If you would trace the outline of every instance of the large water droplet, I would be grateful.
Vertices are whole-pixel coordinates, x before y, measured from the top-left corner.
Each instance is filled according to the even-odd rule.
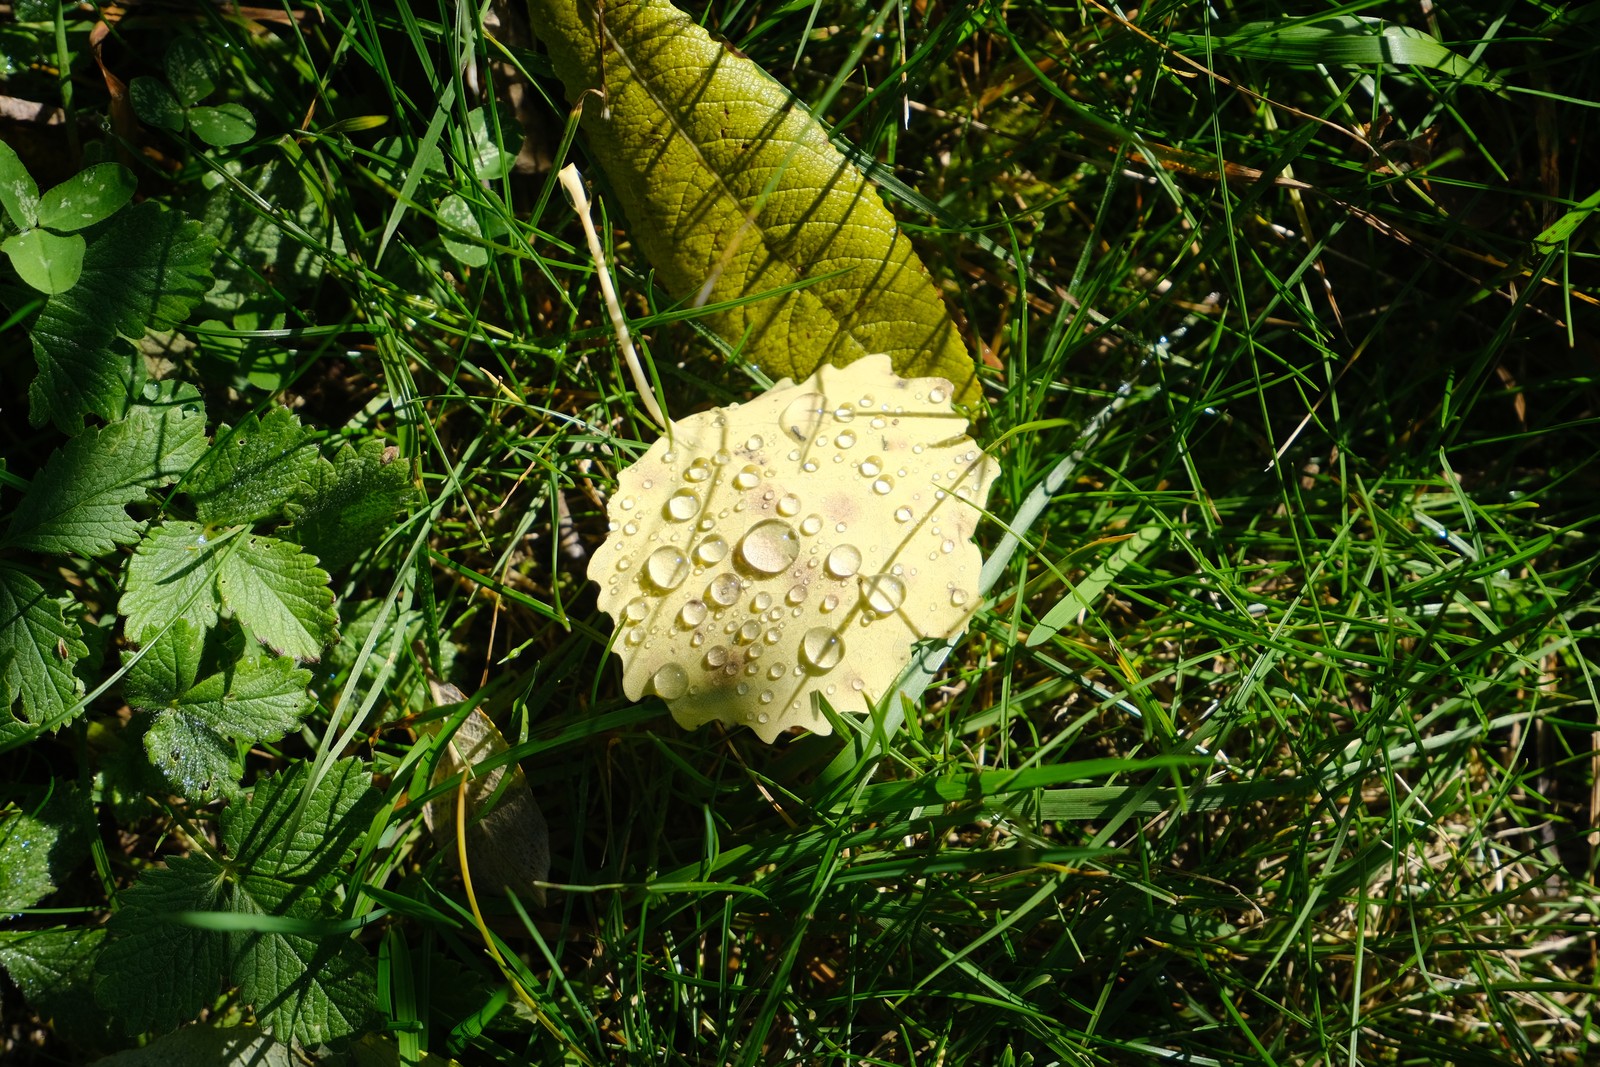
[[[951,604],[958,607],[966,604],[968,600],[968,595],[965,591],[958,589],[952,590],[950,597]]]
[[[800,529],[801,533],[807,536],[813,536],[820,531],[822,525],[822,521],[820,517],[816,515],[809,515],[800,524]]]
[[[799,441],[809,441],[821,423],[826,411],[826,399],[821,393],[808,393],[797,398],[786,407],[780,418],[780,425],[784,431]]]
[[[697,483],[704,481],[710,476],[710,466],[704,458],[696,458],[684,472],[684,477],[686,481]]]
[[[904,601],[906,591],[904,582],[899,578],[889,574],[861,578],[861,592],[862,598],[870,609],[880,614],[891,614],[898,610]]]
[[[841,449],[847,449],[853,446],[856,442],[856,437],[854,433],[847,430],[838,432],[834,439],[836,446]]]
[[[772,604],[772,596],[768,593],[764,591],[757,594],[754,598],[752,602],[753,609],[757,612],[764,612],[770,608]]]
[[[861,462],[859,469],[862,476],[869,477],[874,477],[881,473],[883,460],[879,456],[871,456]]]
[[[751,569],[764,574],[777,574],[794,562],[799,552],[799,539],[793,528],[781,520],[769,519],[758,523],[751,527],[739,544],[738,551],[741,560]]]
[[[845,544],[837,546],[828,553],[825,565],[828,572],[834,577],[843,579],[854,575],[858,572],[862,559],[860,551],[852,545]]]
[[[713,669],[719,669],[727,663],[729,655],[727,647],[718,645],[713,647],[706,652],[704,659],[707,666]]]
[[[667,591],[677,588],[688,574],[689,568],[688,562],[678,549],[671,547],[662,547],[651,553],[645,561],[644,572],[647,579],[660,590]]]
[[[805,664],[816,671],[824,672],[832,669],[840,663],[844,654],[844,643],[837,631],[827,627],[816,627],[807,631],[802,638],[800,652]]]
[[[691,629],[701,624],[706,618],[708,609],[704,602],[698,599],[691,599],[685,603],[680,612],[679,617],[680,625],[687,629]]]
[[[728,555],[728,546],[726,540],[719,535],[714,534],[704,539],[694,550],[695,559],[703,564],[713,565],[723,560]]]
[[[928,401],[933,404],[940,404],[944,403],[946,396],[945,390],[941,387],[935,386],[928,392]]]
[[[797,584],[789,589],[785,596],[786,603],[793,605],[797,605],[804,601],[806,594],[806,585]]]
[[[738,578],[731,574],[722,574],[713,579],[707,588],[706,598],[723,608],[731,606],[738,600],[741,589],[741,584]]]
[[[887,477],[882,477],[875,480],[872,487],[873,491],[879,495],[886,495],[892,491],[893,485],[892,480]]]
[[[664,510],[667,517],[673,521],[680,522],[689,520],[697,514],[700,508],[700,500],[696,493],[688,489],[681,489],[676,492],[668,499]]]
[[[732,479],[733,487],[740,490],[749,490],[759,484],[760,474],[759,469],[752,465],[748,465],[743,468]]]
[[[740,627],[736,635],[737,640],[747,644],[755,640],[760,636],[761,630],[760,625],[752,621],[744,624]]]
[[[757,435],[752,435],[746,442],[744,447],[746,451],[753,452],[757,451],[763,448],[765,442],[761,436]]]
[[[799,498],[791,494],[783,496],[777,503],[776,508],[778,515],[791,518],[799,512],[801,504]]]
[[[624,610],[625,619],[632,623],[642,622],[649,612],[649,601],[643,597],[636,597],[628,602]]]
[[[651,682],[654,691],[665,700],[674,700],[685,695],[688,688],[688,676],[683,667],[675,663],[668,663],[659,668],[652,677]]]

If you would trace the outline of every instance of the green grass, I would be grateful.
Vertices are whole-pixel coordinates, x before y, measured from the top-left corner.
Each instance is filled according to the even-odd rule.
[[[1592,194],[1598,34],[1585,9],[1525,4],[1327,6],[1310,13],[1396,19],[1442,42],[1461,63],[1411,68],[1343,58],[1293,34],[1251,51],[1187,3],[1142,8],[1132,28],[1105,7],[1018,0],[989,6],[717,3],[704,20],[827,115],[843,145],[883,164],[886,193],[987,367],[981,437],[1003,464],[981,535],[988,556],[1033,493],[1038,501],[967,634],[891,740],[792,737],[769,749],[745,731],[679,730],[657,700],[628,703],[584,574],[618,466],[655,438],[617,358],[582,237],[554,173],[574,161],[593,185],[632,329],[646,340],[668,409],[678,415],[752,395],[755,376],[711,351],[651,278],[526,26],[485,27],[472,7],[333,2],[267,19],[135,8],[113,25],[104,55],[123,79],[149,72],[171,34],[229,44],[222,95],[252,107],[259,136],[236,150],[158,134],[137,157],[141,193],[196,212],[205,188],[234,189],[237,308],[195,316],[158,370],[199,384],[221,422],[286,402],[327,435],[389,442],[416,468],[427,503],[335,583],[345,642],[318,669],[319,710],[304,732],[249,753],[252,774],[353,753],[369,759],[388,800],[343,891],[386,985],[383,1028],[399,1045],[471,1063],[1581,1064],[1600,1056],[1596,1011],[1596,521],[1600,509],[1594,220],[1539,237]],[[554,885],[543,908],[479,894],[493,951],[418,817],[429,672],[477,695],[507,738],[550,825]],[[40,165],[67,172],[108,104],[79,10],[4,32],[9,48],[35,50],[6,80],[6,94],[71,106],[80,125],[18,129]],[[98,850],[47,903],[94,925],[139,870],[177,853],[216,816],[159,798],[122,804],[101,790]],[[63,734],[0,757],[0,779],[89,782],[122,723],[114,688]],[[77,1045],[5,984],[0,1052],[19,1063],[72,1062],[127,1042],[104,1034]],[[436,213],[447,193],[473,206],[490,255],[465,267],[442,245]],[[473,175],[469,112],[486,104],[483,141],[524,156],[503,178]],[[116,566],[77,573],[91,620],[115,621]],[[29,477],[51,443],[14,421],[4,432],[9,472]],[[10,333],[2,364],[13,413],[32,371],[25,338]],[[411,614],[398,637],[356,624],[380,603]],[[1278,18],[1274,5],[1243,5],[1228,21]]]

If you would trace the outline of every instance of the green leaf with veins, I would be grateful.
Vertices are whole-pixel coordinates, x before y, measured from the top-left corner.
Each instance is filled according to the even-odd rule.
[[[317,561],[293,543],[242,532],[218,534],[192,522],[170,522],[152,530],[138,546],[128,566],[125,588],[118,610],[126,617],[126,633],[137,643],[150,639],[171,620],[186,620],[200,630],[214,626],[220,608],[227,607],[265,646],[302,660],[315,660],[324,646],[336,636],[336,619],[327,573],[317,566]]]
[[[183,105],[193,105],[215,91],[215,82],[220,70],[216,55],[208,45],[197,36],[178,37],[169,48],[165,57],[164,70],[174,93]]]
[[[775,377],[805,378],[820,363],[847,364],[866,354],[887,353],[901,376],[941,375],[954,383],[959,401],[973,405],[979,396],[974,364],[926,269],[869,182],[831,144],[827,127],[757,65],[710,36],[696,21],[664,0],[531,0],[532,25],[544,40],[569,98],[581,107],[589,142],[622,202],[635,238],[670,292],[696,305],[751,297],[813,278],[810,286],[756,299],[705,318],[708,325]]]
[[[311,672],[297,668],[289,657],[246,657],[197,682],[196,676],[204,649],[205,633],[184,620],[169,627],[142,655],[124,652],[124,663],[132,662],[124,679],[124,693],[131,707],[157,713],[144,738],[149,759],[185,795],[199,798],[231,780],[238,742],[275,741],[297,727],[313,703],[307,692]]]
[[[104,928],[59,927],[55,928],[0,931],[0,969],[8,974],[36,1014],[50,1020],[54,1034],[78,1044],[100,1044],[108,1035],[107,1019],[83,991],[93,988],[94,974],[93,966],[104,941]]]
[[[0,139],[0,205],[18,231],[36,226],[39,200],[37,185],[15,151],[4,141]]]
[[[140,120],[147,124],[173,132],[181,132],[186,122],[186,113],[182,104],[165,84],[156,78],[148,76],[134,77],[129,84],[128,91],[133,110]]]
[[[37,732],[62,726],[85,689],[75,671],[75,664],[89,653],[77,624],[66,617],[61,600],[50,597],[36,580],[14,567],[0,563],[0,697],[8,714],[20,700],[23,720]]]
[[[47,294],[59,294],[72,288],[80,278],[86,246],[85,238],[78,234],[59,235],[40,229],[31,229],[9,237],[0,245],[19,276],[28,286]]]
[[[313,438],[303,429],[297,416],[285,409],[276,407],[264,417],[252,415],[231,430],[225,426],[219,429],[215,441],[183,486],[195,504],[197,518],[208,524],[232,525],[253,522],[279,514],[286,503],[305,493],[319,465],[324,465]]]
[[[131,199],[137,184],[136,177],[130,169],[118,163],[103,163],[91,166],[49,190],[40,198],[38,212],[39,226],[63,232],[76,232],[110,217]]]
[[[195,387],[169,382],[146,384],[141,400],[129,408],[127,417],[102,427],[91,427],[58,450],[32,482],[12,516],[3,544],[49,553],[97,556],[138,540],[142,524],[128,515],[126,505],[145,498],[150,490],[182,476],[205,451],[204,412]]]
[[[39,372],[30,388],[30,421],[37,425],[49,420],[68,433],[78,433],[86,414],[96,413],[109,422],[122,417],[130,399],[126,358],[112,350],[118,335],[137,341],[149,329],[168,329],[180,322],[211,285],[210,263],[216,247],[196,223],[149,200],[117,214],[89,241],[79,282],[68,291],[50,296],[30,332]]]
[[[382,801],[359,760],[337,761],[319,784],[306,793],[308,769],[304,764],[258,783],[250,797],[235,799],[222,813],[222,842],[228,854],[225,866],[205,855],[174,859],[163,869],[149,870],[119,897],[121,907],[108,925],[110,939],[100,958],[99,1001],[138,1029],[169,1029],[194,1017],[224,985],[238,985],[242,999],[278,1039],[312,1045],[357,1032],[372,1011],[375,985],[371,960],[337,925],[329,875],[350,857]],[[283,924],[282,919],[301,919],[303,924]],[[252,923],[261,916],[275,922]]]
[[[93,816],[83,794],[60,786],[48,798],[0,807],[0,915],[32,907],[55,891],[73,867],[88,856]]]
[[[379,440],[368,439],[357,449],[342,445],[332,464],[321,463],[308,493],[289,508],[295,524],[281,532],[316,556],[324,570],[337,571],[394,526],[395,518],[415,496],[410,466]]]

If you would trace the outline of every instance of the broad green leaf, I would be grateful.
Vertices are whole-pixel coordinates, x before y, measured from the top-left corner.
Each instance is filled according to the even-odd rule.
[[[395,518],[414,496],[410,467],[379,440],[368,439],[357,449],[342,445],[333,464],[319,465],[311,490],[290,509],[296,523],[283,533],[318,558],[321,567],[330,572],[340,569],[395,526]]]
[[[46,192],[41,198],[38,209],[39,225],[63,232],[74,232],[107,219],[129,202],[138,183],[132,171],[119,163],[103,163],[89,167]]]
[[[139,340],[148,329],[168,329],[180,322],[211,285],[210,264],[215,247],[195,223],[150,201],[118,213],[101,229],[85,253],[82,277],[72,289],[51,297],[33,325],[32,342],[40,370],[30,389],[30,420],[37,425],[49,420],[70,434],[80,431],[85,414],[94,413],[111,422],[121,417],[130,399],[125,357],[111,350],[117,336]]]
[[[54,892],[71,868],[87,857],[91,816],[81,794],[58,787],[58,791],[44,799],[22,804],[9,804],[0,809],[0,914],[18,911],[33,906]]]
[[[135,884],[119,893],[119,907],[108,926],[109,938],[97,962],[97,1000],[136,1030],[167,1031],[193,1018],[216,998],[229,974],[231,954],[227,936],[170,918],[186,912],[225,910],[231,889],[224,871],[208,857],[197,855],[170,859],[165,868],[146,870]]]
[[[26,230],[36,225],[39,198],[37,185],[16,153],[4,140],[0,140],[0,205],[18,230]]]
[[[867,354],[886,353],[902,377],[937,375],[954,382],[961,402],[975,404],[979,396],[974,364],[925,268],[873,187],[831,144],[826,127],[758,66],[730,49],[665,0],[531,0],[532,26],[545,42],[570,99],[581,106],[589,143],[621,200],[636,240],[671,293],[695,306],[744,298],[747,302],[706,317],[707,324],[774,377],[805,378],[820,363],[846,364]],[[815,283],[774,297],[760,295],[807,279]]]
[[[488,263],[488,251],[482,244],[483,233],[479,223],[465,199],[453,193],[440,202],[437,213],[441,241],[451,257],[464,266],[481,267]]]
[[[183,105],[192,105],[214,92],[219,66],[215,54],[209,46],[197,36],[184,36],[175,40],[169,48],[165,59],[164,70],[174,93]]]
[[[292,412],[276,407],[263,417],[251,415],[234,428],[220,428],[215,441],[186,481],[185,489],[195,504],[197,518],[209,524],[233,524],[248,523],[279,514],[286,503],[305,493],[321,461],[316,445]]]
[[[1502,84],[1490,72],[1453,52],[1426,32],[1373,17],[1332,16],[1303,20],[1284,19],[1239,23],[1212,23],[1204,35],[1172,33],[1167,42],[1179,50],[1201,53],[1210,52],[1274,62],[1337,65],[1368,65],[1377,63],[1436,69],[1470,83],[1496,89]]]
[[[223,147],[246,143],[255,135],[256,126],[254,117],[246,107],[236,103],[226,103],[215,106],[199,106],[191,108],[188,113],[191,129],[199,139],[213,146]]]
[[[317,880],[354,856],[361,836],[366,832],[379,797],[371,791],[371,772],[359,760],[347,759],[335,762],[306,797],[305,793],[310,768],[306,762],[258,784],[245,801],[236,802],[223,822],[223,842],[230,854],[253,869],[291,880]]]
[[[86,246],[85,238],[77,234],[58,235],[41,229],[31,229],[7,238],[2,247],[20,278],[31,287],[47,294],[62,293],[74,286],[81,275]]]
[[[328,574],[318,566],[316,558],[302,551],[296,544],[272,538],[249,535],[238,552],[229,555],[219,572],[218,584],[223,602],[242,623],[249,627],[255,638],[273,650],[303,660],[317,660],[323,647],[336,636],[336,620]]]
[[[149,125],[175,132],[182,131],[186,122],[185,108],[166,85],[155,77],[142,76],[133,78],[129,85],[129,97],[135,113],[141,121]]]
[[[8,974],[36,1013],[49,1020],[54,1034],[79,1044],[101,1044],[108,1035],[107,1020],[85,993],[93,988],[95,960],[104,942],[105,930],[99,927],[57,927],[44,929],[0,931],[0,969]]]
[[[278,652],[312,661],[335,635],[336,618],[326,572],[317,567],[315,559],[290,542],[244,533],[218,533],[193,522],[169,522],[151,531],[138,546],[130,562],[119,612],[126,617],[126,632],[133,641],[144,643],[170,621],[183,618],[201,630],[215,625],[220,607],[226,606],[264,644]]]
[[[324,782],[302,800],[308,772],[304,765],[259,783],[248,798],[234,799],[221,818],[227,867],[201,856],[173,859],[165,869],[150,870],[120,895],[120,908],[109,925],[110,940],[100,957],[98,993],[101,1003],[139,1029],[168,1029],[193,1017],[223,985],[234,985],[275,1038],[312,1045],[356,1032],[371,1013],[375,993],[371,960],[337,924],[331,900],[323,895],[325,876],[350,857],[381,802],[359,760],[335,762]]]
[[[303,1067],[305,1062],[290,1045],[278,1042],[254,1026],[191,1026],[162,1036],[142,1047],[122,1051],[94,1062],[93,1067]]]
[[[194,522],[169,522],[150,530],[139,544],[128,564],[124,590],[117,609],[126,618],[125,631],[129,639],[143,645],[170,621],[183,620],[202,630],[215,626],[222,600],[215,579],[223,554],[234,552],[233,542],[243,535],[219,535]]]
[[[474,176],[478,181],[495,181],[505,178],[510,172],[521,146],[522,132],[509,108],[499,109],[492,113],[483,106],[469,111],[466,130],[467,142],[461,146]]]
[[[306,690],[312,676],[287,657],[247,657],[195,682],[206,635],[184,620],[168,628],[141,657],[125,652],[124,661],[133,660],[124,681],[125,696],[132,707],[157,713],[144,739],[149,758],[184,795],[199,798],[231,780],[237,742],[275,741],[296,727],[313,704]]]
[[[52,729],[63,724],[85,688],[74,670],[75,664],[89,653],[77,624],[66,617],[61,601],[50,597],[34,579],[11,566],[0,564],[0,695],[8,712],[20,701],[23,721],[38,729]]]
[[[149,383],[140,402],[130,407],[127,417],[106,426],[89,428],[57,451],[33,481],[14,513],[3,543],[48,553],[98,555],[111,551],[117,545],[137,542],[142,524],[127,515],[126,505],[144,498],[150,489],[178,478],[199,458],[205,448],[204,415],[197,391],[191,385]]]

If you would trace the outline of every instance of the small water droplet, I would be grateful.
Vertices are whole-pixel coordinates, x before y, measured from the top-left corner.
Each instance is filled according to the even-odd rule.
[[[711,475],[710,466],[704,458],[696,458],[684,472],[684,480],[696,483],[704,481]]]
[[[775,681],[781,678],[785,672],[785,667],[781,664],[774,664],[767,672],[768,678]]]
[[[630,521],[622,527],[624,534],[630,536],[637,535],[639,528],[638,523]]]
[[[799,498],[791,494],[783,497],[777,502],[776,511],[781,516],[792,517],[799,512],[801,504]]]
[[[834,438],[836,446],[842,449],[847,449],[853,446],[856,442],[856,437],[854,433],[847,430],[838,433]]]
[[[940,551],[945,554],[951,554],[955,549],[955,542],[950,539],[945,539],[940,546]]]
[[[803,602],[806,596],[806,585],[797,584],[789,589],[785,596],[786,603],[793,605],[797,605]]]
[[[945,402],[946,398],[945,390],[941,387],[935,386],[928,392],[928,399],[930,403],[937,404],[941,404]]]
[[[870,425],[873,430],[880,430],[886,427],[886,420],[880,417],[876,417],[871,420]]]
[[[964,590],[956,589],[951,591],[950,600],[952,605],[958,607],[966,604],[968,600],[968,595]]]
[[[668,500],[664,509],[666,516],[671,520],[677,522],[687,521],[695,516],[700,508],[700,499],[694,491],[687,489],[681,489],[674,493]]]
[[[757,613],[766,611],[772,606],[772,597],[768,593],[763,591],[755,596],[752,603],[753,608]]]
[[[879,495],[887,495],[892,491],[893,483],[891,479],[887,477],[883,477],[875,480],[872,487],[873,491]]]
[[[722,561],[728,555],[728,546],[726,540],[719,535],[713,534],[706,538],[695,548],[694,553],[696,560],[703,564],[713,565]]]
[[[762,437],[758,435],[752,435],[746,442],[744,447],[746,451],[753,452],[758,451],[763,448],[765,443]]]
[[[820,517],[816,515],[810,515],[800,522],[800,532],[807,536],[813,536],[819,532],[822,525],[822,521]]]
[[[643,620],[649,614],[649,601],[643,597],[636,597],[629,601],[624,610],[625,617],[628,622],[637,623]]]
[[[718,669],[722,667],[728,662],[729,652],[725,646],[718,645],[711,648],[705,653],[704,660],[707,666],[713,669]]]
[[[760,625],[752,621],[744,624],[739,628],[736,637],[741,643],[749,643],[755,640],[760,636],[761,630]]]
[[[885,616],[898,610],[904,601],[906,591],[904,582],[890,573],[861,578],[861,592],[862,598],[870,609]]]
[[[859,467],[860,474],[865,477],[874,477],[882,472],[882,458],[874,455],[862,461]]]
[[[723,607],[732,606],[738,599],[741,590],[741,586],[738,578],[731,574],[722,574],[713,579],[707,588],[706,596],[711,602]]]
[[[732,478],[733,487],[740,490],[751,490],[759,483],[760,477],[759,469],[752,465],[748,465]]]
[[[751,569],[763,574],[777,574],[794,562],[799,552],[799,540],[793,528],[781,520],[769,519],[757,523],[749,529],[738,545],[739,558]]]
[[[848,406],[840,406],[834,410],[833,415],[836,420],[843,423],[850,422],[854,417],[855,413],[853,409]]]
[[[761,704],[770,704],[774,698],[772,691],[768,690],[761,693],[758,699]]]
[[[830,613],[836,609],[839,603],[838,597],[832,594],[829,594],[824,597],[821,607],[822,613]]]
[[[895,511],[894,516],[897,522],[904,523],[910,521],[913,516],[911,508],[902,506]]]
[[[691,599],[684,604],[679,615],[679,624],[686,629],[691,629],[699,625],[705,620],[708,610],[706,604],[700,599]]]
[[[620,505],[623,510],[630,510],[636,505],[633,497],[627,496],[621,499]]]
[[[862,559],[860,551],[852,545],[838,545],[828,553],[825,565],[828,572],[833,576],[841,579],[851,577],[858,572]]]
[[[671,547],[662,547],[651,553],[646,559],[644,566],[645,575],[649,582],[664,591],[669,591],[678,587],[687,575],[689,570],[688,562],[678,549]]]
[[[668,701],[684,696],[688,688],[688,676],[683,667],[674,663],[668,663],[659,668],[652,677],[652,686],[657,695]]]
[[[806,632],[802,639],[800,651],[802,658],[809,667],[820,672],[825,672],[832,669],[840,663],[844,654],[844,643],[837,631],[827,627],[814,627]]]

